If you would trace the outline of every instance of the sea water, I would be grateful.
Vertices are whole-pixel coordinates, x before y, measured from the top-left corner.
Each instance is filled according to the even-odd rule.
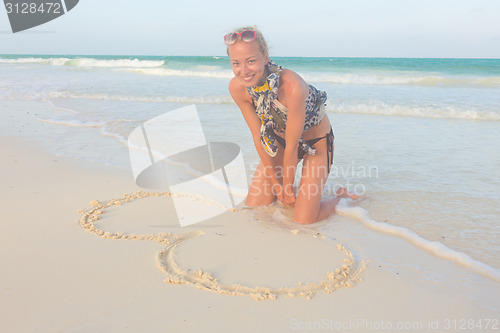
[[[328,93],[327,113],[335,133],[335,162],[324,193],[328,195],[341,185],[365,196],[357,205],[368,212],[373,220],[404,228],[426,240],[439,243],[499,270],[500,262],[500,59],[429,59],[276,57],[273,61],[298,72],[307,82]],[[207,142],[230,142],[238,144],[242,150],[249,180],[259,160],[249,132],[239,110],[230,97],[227,86],[233,76],[228,57],[91,56],[3,55],[0,59],[0,134],[28,136],[40,142],[54,153],[130,170],[127,139],[132,130],[152,118],[187,105],[196,105]],[[196,128],[185,127],[185,141]],[[323,227],[326,232],[335,233],[334,228]]]

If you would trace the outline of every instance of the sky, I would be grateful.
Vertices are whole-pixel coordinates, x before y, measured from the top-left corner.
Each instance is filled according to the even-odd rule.
[[[0,54],[112,55],[172,55],[216,56],[225,55],[224,35],[239,26],[257,25],[269,43],[271,56],[377,57],[446,58],[500,58],[500,0],[306,0],[264,1],[150,0],[81,0],[75,8],[59,18],[37,27],[13,35],[5,8],[0,8]]]

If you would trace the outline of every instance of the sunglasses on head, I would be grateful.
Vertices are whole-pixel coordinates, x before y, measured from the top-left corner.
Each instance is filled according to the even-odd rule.
[[[238,39],[239,36],[243,42],[250,42],[254,40],[256,35],[256,32],[252,30],[246,30],[239,33],[230,33],[224,36],[224,41],[227,46],[234,44]]]

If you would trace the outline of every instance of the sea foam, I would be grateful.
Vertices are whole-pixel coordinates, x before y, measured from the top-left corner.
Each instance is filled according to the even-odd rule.
[[[163,65],[165,61],[140,60],[136,58],[134,59],[122,59],[112,60],[89,58],[77,58],[73,59],[61,57],[55,58],[37,58],[31,57],[29,58],[5,59],[0,59],[0,63],[29,64],[40,64],[58,66],[94,67],[142,67],[158,67]]]
[[[333,101],[327,104],[326,111],[333,113],[362,114],[390,116],[401,116],[425,118],[457,119],[495,121],[500,121],[500,113],[462,109],[462,110],[452,106],[445,107],[433,106],[390,105],[385,103],[379,103],[367,104],[363,103],[355,104],[340,104]],[[80,99],[93,100],[124,101],[147,103],[162,103],[209,104],[221,104],[225,105],[234,103],[230,95],[222,96],[140,96],[128,95],[98,94],[76,93],[64,91],[54,91],[41,97],[46,98]],[[33,96],[29,96],[25,99],[33,99]]]
[[[500,76],[480,74],[480,76],[472,75],[447,74],[435,72],[389,71],[367,71],[360,73],[355,71],[343,73],[342,69],[328,68],[327,72],[298,72],[307,82],[318,83],[326,83],[346,85],[390,85],[436,87],[500,88]],[[145,75],[160,76],[195,77],[230,79],[234,76],[229,66],[221,69],[220,64],[201,64],[197,66],[189,66],[190,69],[176,68],[179,64],[167,63],[163,60],[142,60],[137,58],[131,59],[124,58],[118,59],[100,59],[89,57],[70,58],[64,57],[52,57],[48,58],[36,57],[25,57],[27,58],[0,59],[0,64],[40,64],[56,66],[69,66],[85,68],[107,68],[130,71]],[[214,60],[219,59],[214,56]]]
[[[462,110],[452,106],[441,107],[437,106],[420,106],[398,105],[391,105],[380,102],[378,103],[368,104],[362,103],[349,105],[332,103],[326,106],[326,110],[333,113],[364,114],[373,115],[396,116],[403,116],[425,118],[458,119],[496,121],[500,121],[500,113],[489,111],[491,112],[484,111],[480,112],[475,110],[462,109]]]
[[[366,226],[373,229],[400,237],[407,240],[413,244],[434,254],[442,258],[453,261],[462,265],[497,282],[500,282],[500,272],[492,267],[485,264],[472,258],[466,254],[449,248],[443,244],[438,242],[426,240],[414,232],[408,229],[383,222],[378,222],[371,219],[368,211],[360,207],[353,207],[349,206],[350,199],[341,199],[336,208],[336,214],[353,218],[361,222]]]
[[[157,76],[166,76],[189,77],[211,78],[224,79],[229,79],[233,77],[232,71],[220,71],[211,69],[211,70],[200,68],[197,70],[184,70],[164,68],[123,68],[116,70],[133,72],[141,74]]]
[[[424,75],[412,74],[361,74],[347,73],[345,74],[337,73],[331,74],[302,74],[302,77],[308,82],[317,82],[350,85],[403,85],[437,87],[461,87],[463,86],[481,88],[496,88],[500,87],[500,77],[495,76],[491,77],[477,77],[455,76]]]
[[[96,100],[122,101],[152,103],[160,103],[164,102],[169,103],[205,104],[232,104],[233,102],[232,98],[228,95],[224,96],[144,96],[122,95],[116,95],[100,93],[94,94],[78,93],[55,91],[48,93],[48,98],[80,99]]]

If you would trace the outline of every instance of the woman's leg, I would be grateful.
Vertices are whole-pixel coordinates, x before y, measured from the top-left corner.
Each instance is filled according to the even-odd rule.
[[[340,198],[332,198],[322,201],[322,195],[323,189],[329,174],[329,170],[328,159],[331,163],[331,159],[327,158],[328,151],[327,146],[328,141],[326,138],[313,145],[316,150],[316,155],[305,155],[303,163],[302,174],[295,204],[294,221],[305,224],[315,222],[323,219],[329,216],[335,211],[335,207]],[[333,155],[333,141],[332,144],[332,151],[329,153]]]
[[[276,197],[272,190],[271,180],[266,177],[264,171],[264,165],[261,160],[254,174],[248,193],[246,200],[246,206],[261,206],[268,205],[275,201]]]
[[[342,187],[337,190],[336,197],[322,200],[322,192],[327,180],[330,168],[333,161],[334,143],[332,139],[330,142],[326,138],[320,141],[315,145],[316,151],[316,155],[306,155],[304,158],[303,169],[298,193],[295,205],[294,221],[305,224],[323,220],[335,212],[335,208],[341,198],[345,198],[358,199],[360,196],[350,193],[347,189]],[[331,143],[331,150],[329,153],[327,145]],[[328,159],[326,154],[331,154]]]

